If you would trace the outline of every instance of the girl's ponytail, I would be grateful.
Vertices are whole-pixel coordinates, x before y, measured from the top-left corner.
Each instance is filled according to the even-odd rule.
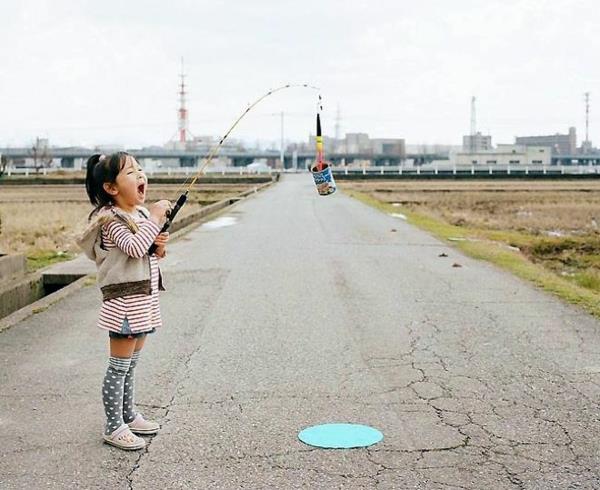
[[[98,204],[98,187],[94,180],[94,169],[96,165],[100,161],[101,154],[93,154],[87,161],[87,166],[86,177],[85,181],[86,189],[89,199],[92,205],[97,206]]]
[[[87,218],[90,219],[103,207],[112,204],[112,196],[108,194],[104,188],[104,183],[115,183],[118,174],[125,164],[128,154],[125,152],[118,152],[108,156],[101,154],[93,154],[87,161],[86,177],[85,182],[87,194],[91,203],[95,207]]]

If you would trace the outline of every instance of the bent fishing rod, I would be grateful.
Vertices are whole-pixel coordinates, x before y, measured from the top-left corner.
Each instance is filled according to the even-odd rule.
[[[260,97],[247,107],[245,111],[239,116],[220,140],[210,151],[206,157],[205,161],[200,167],[183,193],[179,197],[175,205],[167,214],[166,220],[160,232],[163,233],[169,229],[174,219],[179,211],[185,203],[189,192],[203,172],[217,154],[222,145],[229,135],[242,119],[257,105],[266,98],[279,91],[290,88],[307,88],[315,90],[320,90],[319,88],[308,84],[287,84],[270,90],[265,94]],[[148,251],[150,256],[157,250],[157,244],[152,244]],[[178,190],[184,187],[191,177],[187,177],[181,185]],[[319,100],[322,98],[319,94]]]

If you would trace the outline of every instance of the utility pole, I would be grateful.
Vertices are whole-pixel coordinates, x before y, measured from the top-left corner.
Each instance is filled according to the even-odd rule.
[[[335,136],[336,142],[340,140],[340,136],[341,116],[339,102],[337,106],[335,125]]]
[[[588,152],[590,148],[589,135],[589,100],[590,92],[585,92],[584,97],[585,95],[585,102],[586,106],[585,113],[585,122],[586,128],[585,139],[585,143],[583,146],[584,153]]]
[[[476,143],[475,145],[476,131],[476,106],[475,104],[476,100],[475,96],[472,96],[471,101],[471,129],[470,148],[471,152],[475,152]]]
[[[280,116],[280,125],[281,123],[280,130],[280,159],[282,167],[282,169],[285,169],[284,156],[284,113],[285,112],[281,111]]]

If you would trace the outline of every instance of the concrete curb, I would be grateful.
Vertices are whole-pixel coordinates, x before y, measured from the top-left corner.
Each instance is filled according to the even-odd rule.
[[[178,220],[171,227],[172,232],[174,233],[205,217],[232,205],[234,203],[258,192],[273,184],[273,182],[267,182],[241,193],[234,197],[222,200],[202,208],[196,212]]]
[[[261,185],[243,192],[234,197],[226,199],[205,207],[193,214],[188,216],[184,219],[173,224],[170,234],[170,241],[176,241],[185,235],[203,224],[219,215],[223,212],[230,209],[243,200],[261,191],[274,184],[276,181],[261,184]],[[189,219],[193,216],[193,220]]]
[[[16,311],[5,317],[0,319],[0,333],[8,329],[29,317],[46,309],[53,304],[67,297],[85,286],[95,283],[95,274],[88,274],[76,280],[70,284]],[[243,192],[235,197],[226,199],[205,207],[173,225],[174,231],[170,238],[176,240],[180,238],[220,212],[233,206],[239,202],[261,191],[274,184],[278,179],[260,185],[254,188]],[[39,274],[44,272],[43,270],[35,272]],[[175,224],[180,225],[175,228]]]
[[[25,256],[21,254],[13,255],[0,254],[0,284],[9,280],[22,277],[25,275],[27,266],[26,265],[26,260]]]
[[[80,289],[88,283],[90,279],[89,276],[85,276],[79,279],[55,292],[44,297],[24,307],[1,319],[0,320],[0,332],[5,330],[34,314],[43,311],[50,306]]]
[[[24,307],[44,297],[45,293],[42,274],[39,270],[34,272],[14,279],[14,280],[0,285],[0,318],[3,318]]]

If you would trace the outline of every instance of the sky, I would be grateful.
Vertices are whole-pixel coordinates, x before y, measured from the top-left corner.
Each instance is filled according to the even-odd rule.
[[[118,144],[130,148],[165,143],[176,134],[179,75],[183,56],[188,93],[189,129],[194,136],[222,135],[247,106],[270,89],[286,84],[308,83],[319,87],[323,99],[323,133],[334,136],[338,109],[340,133],[363,132],[378,138],[404,138],[407,144],[461,144],[462,136],[470,131],[472,95],[476,97],[477,129],[492,136],[494,143],[512,143],[517,135],[566,133],[569,126],[577,126],[578,143],[585,137],[585,92],[590,92],[590,140],[600,147],[600,74],[600,63],[594,61],[600,47],[600,11],[591,0],[459,0],[449,1],[277,0],[212,0],[130,1],[3,0],[0,4],[0,112],[0,147],[29,145],[38,137],[47,137],[52,145],[95,145]],[[280,112],[284,112],[284,139],[304,142],[314,130],[317,91],[293,87],[268,97],[249,113],[231,135],[250,144],[280,140]]]

